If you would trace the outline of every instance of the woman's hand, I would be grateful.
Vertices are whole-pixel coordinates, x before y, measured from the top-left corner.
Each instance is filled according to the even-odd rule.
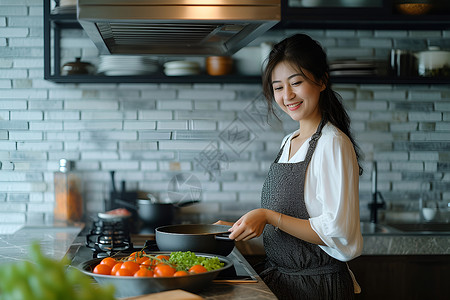
[[[265,209],[260,208],[251,211],[242,216],[238,221],[236,221],[230,230],[228,230],[232,233],[228,237],[237,241],[246,241],[253,238],[261,235],[263,231],[265,226],[268,222],[267,218],[270,211]]]

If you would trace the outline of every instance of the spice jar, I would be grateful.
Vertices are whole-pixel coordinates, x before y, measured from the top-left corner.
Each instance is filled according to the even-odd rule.
[[[60,159],[59,171],[54,173],[54,184],[55,198],[54,217],[56,221],[76,222],[81,220],[83,215],[82,183],[80,177],[73,169],[73,162],[64,159]]]

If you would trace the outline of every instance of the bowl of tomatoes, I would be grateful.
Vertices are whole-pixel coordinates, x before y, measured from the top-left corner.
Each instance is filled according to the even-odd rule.
[[[113,285],[115,288],[115,296],[119,298],[136,296],[169,290],[180,289],[192,292],[198,292],[208,286],[217,276],[222,271],[229,268],[233,265],[232,261],[226,257],[213,254],[200,253],[187,251],[185,252],[179,251],[175,252],[155,251],[147,252],[143,250],[135,252],[130,255],[119,255],[111,257],[93,259],[80,264],[78,267],[82,272],[92,277],[101,285]]]

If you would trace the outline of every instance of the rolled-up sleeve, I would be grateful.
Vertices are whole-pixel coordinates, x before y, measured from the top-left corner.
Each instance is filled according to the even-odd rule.
[[[315,197],[315,199],[305,199],[306,202],[317,201],[321,204],[321,208],[310,214],[310,225],[327,246],[319,246],[331,256],[342,261],[348,261],[360,255],[362,251],[363,242],[360,229],[359,206],[359,169],[352,143],[346,136],[337,135],[324,139],[322,145],[316,149],[315,158],[310,162],[315,165],[308,169],[312,173],[307,176],[311,180],[305,184],[305,197]]]

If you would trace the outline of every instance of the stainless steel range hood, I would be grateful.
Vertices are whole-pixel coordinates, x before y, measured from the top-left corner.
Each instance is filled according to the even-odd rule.
[[[280,6],[280,0],[219,0],[213,1],[187,0],[78,0],[77,15],[79,22],[102,54],[143,54],[166,55],[231,55],[265,32],[279,22],[281,17]]]

